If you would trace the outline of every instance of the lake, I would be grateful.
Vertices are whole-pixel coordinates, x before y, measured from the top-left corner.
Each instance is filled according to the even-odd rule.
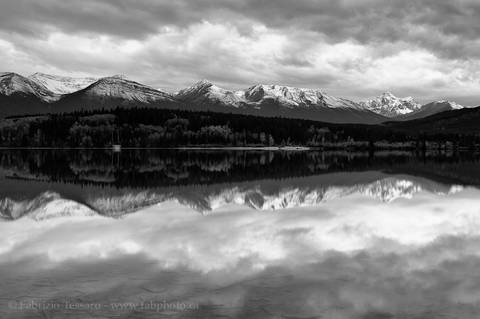
[[[392,318],[477,318],[480,312],[480,153],[436,153],[384,152],[366,153],[306,151],[220,150],[82,150],[0,150],[0,318]]]

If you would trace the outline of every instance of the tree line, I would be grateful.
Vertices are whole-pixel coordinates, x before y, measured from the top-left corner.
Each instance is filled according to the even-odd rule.
[[[480,143],[480,138],[478,134],[469,135],[415,132],[410,132],[406,129],[399,130],[383,125],[335,124],[299,119],[262,117],[247,115],[150,108],[118,108],[111,110],[76,111],[72,113],[17,117],[11,117],[0,121],[0,147],[69,147],[78,148],[108,147],[113,144],[120,144],[124,147],[148,147],[152,148],[194,146],[277,146],[344,147],[359,147],[372,148],[383,143],[394,143],[419,148],[427,147],[427,143],[435,143],[439,145],[449,143],[450,147],[473,147]]]

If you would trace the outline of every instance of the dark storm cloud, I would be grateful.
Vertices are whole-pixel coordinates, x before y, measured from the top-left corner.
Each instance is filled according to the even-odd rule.
[[[241,88],[264,82],[306,87],[320,87],[330,92],[354,99],[364,99],[388,89],[398,94],[412,95],[418,93],[419,97],[461,98],[460,103],[478,104],[475,91],[479,84],[480,71],[480,3],[476,0],[209,0],[41,0],[0,1],[0,69],[27,74],[39,71],[50,73],[95,76],[122,73],[138,81],[157,87],[167,87],[177,90],[204,77],[230,88]]]
[[[277,1],[262,1],[248,0],[243,9],[247,16],[260,21],[271,27],[278,28],[287,28],[291,27],[314,31],[326,35],[331,42],[339,42],[352,39],[365,44],[373,43],[396,42],[400,41],[426,48],[439,55],[454,58],[480,55],[478,48],[472,48],[469,41],[478,40],[480,32],[480,5],[479,1],[447,0],[391,0],[309,1],[305,0],[295,1],[281,0]]]
[[[84,0],[80,1],[68,0],[44,0],[40,1],[30,0],[17,0],[13,1],[1,1],[0,6],[0,26],[2,30],[35,36],[39,36],[49,33],[52,28],[71,33],[88,33],[113,35],[126,38],[142,38],[149,35],[158,33],[162,26],[171,25],[181,27],[185,27],[193,23],[197,23],[205,19],[223,20],[230,14],[234,13],[237,8],[229,5],[228,1],[217,2],[210,0],[189,1],[185,0],[176,1],[162,0],[140,0],[136,1],[124,0]]]
[[[174,23],[179,20],[178,13],[182,11],[172,2],[168,4],[158,1],[135,1],[102,1],[94,0],[72,1],[48,0],[37,1],[25,0],[17,0],[15,1],[3,1],[0,5],[0,27],[4,30],[35,36],[40,36],[49,33],[52,28],[69,33],[89,32],[114,35],[122,37],[141,37],[158,31],[158,27],[164,24]]]
[[[425,46],[441,54],[454,57],[460,55],[464,56],[480,54],[468,46],[468,40],[478,40],[480,32],[480,5],[479,1],[451,0],[321,0],[258,0],[232,1],[196,0],[161,1],[145,0],[138,1],[116,0],[95,0],[73,1],[49,0],[36,1],[28,0],[4,1],[0,4],[0,29],[32,35],[40,35],[49,31],[49,26],[70,33],[85,32],[100,33],[129,38],[139,38],[158,33],[161,26],[170,25],[184,27],[203,20],[220,21],[236,24],[243,34],[249,34],[248,20],[256,21],[275,29],[286,29],[307,30],[326,35],[330,41],[335,42],[353,39],[361,43],[406,41],[420,46]]]

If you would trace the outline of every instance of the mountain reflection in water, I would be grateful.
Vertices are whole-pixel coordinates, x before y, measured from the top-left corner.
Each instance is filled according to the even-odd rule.
[[[88,214],[120,216],[157,203],[174,200],[204,213],[226,204],[239,204],[262,210],[272,210],[292,207],[313,206],[329,200],[357,193],[388,202],[400,198],[409,198],[422,191],[446,195],[459,191],[465,186],[475,186],[480,184],[479,158],[474,156],[437,156],[429,155],[421,157],[402,152],[373,154],[340,152],[334,153],[312,152],[246,151],[150,151],[130,150],[119,154],[106,151],[43,151],[18,150],[0,152],[0,202],[1,216],[5,219],[15,219],[30,214],[36,219],[54,216],[54,208],[45,205],[56,206],[62,216],[84,211]]]
[[[471,318],[480,316],[480,282],[476,270],[480,265],[480,158],[473,154],[345,153],[254,151],[124,151],[117,155],[104,151],[5,151],[0,151],[0,229],[3,239],[0,244],[0,318],[384,318]],[[64,305],[66,299],[82,304],[102,303],[101,309],[12,309],[12,304],[31,301]],[[145,303],[179,302],[194,305],[193,309],[157,311],[151,309],[111,308],[113,303]]]

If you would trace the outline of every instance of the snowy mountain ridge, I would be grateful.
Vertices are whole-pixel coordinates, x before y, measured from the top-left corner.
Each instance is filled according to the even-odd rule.
[[[349,100],[328,95],[320,90],[269,84],[260,84],[252,86],[244,90],[233,91],[221,88],[207,80],[203,80],[190,87],[179,91],[175,96],[181,100],[192,99],[196,100],[205,99],[209,99],[213,101],[236,107],[243,105],[257,106],[268,99],[275,100],[289,108],[302,107],[350,108],[360,110],[364,109],[359,104]]]
[[[240,91],[232,91],[221,88],[215,85],[207,80],[201,80],[194,85],[190,87],[180,90],[174,96],[182,100],[193,100],[197,102],[205,102],[210,101],[218,103],[223,103],[230,106],[237,107],[246,102],[244,96],[244,92]]]
[[[444,104],[449,105],[449,106],[452,110],[456,110],[465,108],[465,107],[455,102],[446,100],[441,100],[433,103]]]
[[[396,117],[396,120],[403,121],[407,120],[411,120],[423,118],[442,112],[446,111],[459,110],[465,108],[465,107],[454,102],[449,101],[445,100],[435,101],[424,105],[420,108],[413,112],[409,113]]]
[[[312,106],[334,108],[342,108],[363,109],[359,104],[346,99],[333,97],[317,89],[301,88],[278,85],[269,85],[262,84],[249,87],[244,93],[247,100],[251,102],[259,102],[265,99],[270,98],[277,99],[281,102],[292,107],[297,107],[301,106],[310,107]]]
[[[0,75],[0,93],[6,96],[19,95],[35,96],[44,102],[53,102],[58,100],[59,96],[49,90],[42,85],[36,82],[15,73],[11,72],[2,72]]]
[[[160,91],[139,83],[125,79],[125,77],[120,75],[102,78],[88,86],[81,91],[88,96],[93,97],[98,96],[120,98],[127,100],[145,103],[150,103],[167,100],[174,100],[170,94]]]
[[[82,78],[78,78],[46,74],[37,72],[33,74],[28,77],[29,79],[42,85],[46,88],[52,92],[56,94],[67,94],[75,92],[85,88],[99,79],[90,77]]]
[[[18,200],[13,200],[9,198],[0,199],[0,220],[14,220],[24,217],[28,217],[38,221],[56,217],[75,216],[94,216],[101,215],[107,217],[118,218],[146,207],[167,201],[175,201],[203,214],[214,211],[226,205],[232,204],[246,206],[256,210],[266,211],[302,207],[311,207],[328,201],[337,200],[350,195],[358,195],[385,203],[389,203],[402,198],[410,199],[420,192],[427,192],[437,195],[444,196],[463,191],[463,186],[454,185],[450,186],[427,182],[422,179],[405,176],[399,177],[388,177],[369,182],[345,186],[324,185],[320,184],[313,186],[302,187],[282,186],[275,191],[269,191],[256,184],[246,187],[238,186],[226,187],[221,190],[204,193],[178,193],[172,192],[160,193],[149,191],[145,191],[126,193],[120,196],[105,197],[94,196],[86,200],[85,204],[62,198],[58,193],[46,192],[32,199]]]
[[[180,200],[181,203],[191,207],[200,212],[204,213],[209,211],[213,211],[223,206],[230,204],[245,205],[257,210],[275,210],[300,207],[309,207],[317,205],[324,202],[340,199],[347,196],[356,194],[386,203],[389,203],[402,198],[410,199],[420,192],[425,191],[438,195],[449,195],[463,190],[463,187],[455,185],[448,187],[437,186],[433,187],[419,180],[404,178],[389,177],[365,184],[360,184],[349,186],[320,186],[309,188],[298,188],[284,187],[276,193],[266,193],[259,188],[247,189],[234,188],[225,190],[220,193],[208,196],[202,202],[190,202],[186,199]]]
[[[98,79],[90,78],[75,78],[36,73],[27,78],[15,73],[7,72],[9,73],[0,73],[0,94],[7,96],[16,95],[34,95],[44,102],[51,103],[55,102],[66,96],[82,92],[91,97],[113,97],[137,102],[148,103],[155,102],[161,100],[173,100],[173,97],[169,94],[127,79],[122,75],[117,75]]]
[[[65,111],[74,111],[81,105],[95,105],[108,108],[114,105],[157,104],[165,102],[194,111],[230,112],[260,116],[296,118],[338,123],[353,123],[376,124],[384,122],[390,118],[396,120],[405,120],[423,117],[447,110],[457,110],[464,107],[454,102],[439,101],[421,105],[411,97],[399,98],[388,92],[367,101],[359,102],[332,96],[319,89],[303,88],[272,84],[257,84],[242,90],[230,90],[222,88],[204,79],[189,87],[172,94],[129,80],[124,76],[119,75],[97,79],[92,77],[82,78],[35,73],[27,78],[15,73],[9,73],[0,73],[0,97],[6,97],[6,106],[3,111],[3,115],[15,115],[19,112],[18,105],[24,104],[21,114],[36,113],[44,113],[50,110],[45,104],[60,104],[54,109],[61,109]],[[24,98],[29,98],[28,104]]]
[[[390,92],[385,92],[379,96],[372,99],[366,101],[360,102],[361,105],[370,110],[374,112],[390,118],[411,113],[416,111],[420,109],[422,105],[418,103],[411,97],[399,98],[394,95]]]
[[[27,216],[32,219],[38,221],[61,217],[86,216],[94,216],[98,214],[86,206],[77,202],[63,198],[58,193],[48,192],[43,193],[31,200],[15,201],[9,198],[0,199],[0,219],[9,220],[15,220]]]

